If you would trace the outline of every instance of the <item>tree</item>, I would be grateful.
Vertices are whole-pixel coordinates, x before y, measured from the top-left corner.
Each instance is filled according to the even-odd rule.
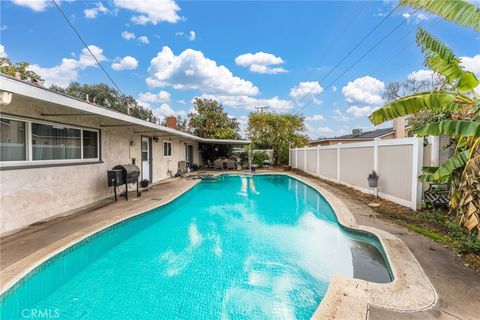
[[[288,163],[289,149],[292,148],[306,145],[308,138],[304,133],[305,129],[304,118],[298,115],[286,114],[260,113],[254,112],[249,114],[248,125],[248,135],[255,149],[274,149],[274,164],[284,164]]]
[[[19,76],[20,74],[20,79],[26,81],[35,82],[39,82],[44,81],[39,75],[32,71],[27,68],[31,65],[27,62],[20,62],[13,64],[8,58],[2,57],[0,59],[0,72],[15,78],[18,72]]]
[[[422,80],[410,79],[400,82],[392,82],[387,84],[384,92],[383,97],[386,102],[391,102],[406,96],[427,91],[450,90],[455,90],[446,80],[443,76],[435,72],[432,72],[431,80]],[[427,123],[448,119],[451,115],[449,111],[444,112],[434,113],[427,109],[408,116],[408,123],[411,128],[410,134],[416,131]]]
[[[451,198],[450,205],[451,209],[458,217],[460,223],[470,231],[477,229],[477,236],[480,240],[480,172],[480,99],[474,90],[480,83],[473,73],[462,68],[461,62],[447,46],[420,27],[417,32],[417,42],[425,56],[425,65],[445,77],[445,81],[451,86],[451,90],[436,90],[416,93],[394,100],[370,115],[371,122],[376,125],[397,117],[410,115],[427,110],[435,114],[448,113],[448,118],[426,124],[415,132],[418,136],[435,135],[449,135],[455,143],[455,154],[439,167],[427,167],[423,169],[424,174],[419,179],[425,182],[451,182]],[[425,10],[438,15],[463,26],[472,27],[478,31],[480,26],[480,9],[467,1],[461,0],[438,1],[426,0],[401,0],[402,4]]]
[[[67,88],[63,88],[58,86],[53,85],[50,89],[57,92],[94,103],[100,106],[133,116],[140,119],[152,122],[156,122],[157,120],[150,109],[140,106],[134,98],[130,96],[125,96],[115,89],[105,84],[81,84],[77,82],[71,82]]]
[[[230,118],[226,112],[224,112],[223,106],[214,100],[201,98],[196,98],[193,105],[194,111],[189,114],[189,120],[188,127],[191,132],[196,135],[203,138],[222,139],[240,139],[239,130],[239,122],[234,118]],[[231,151],[232,146],[226,145],[204,144],[200,144],[199,147],[205,160],[214,160],[219,156],[227,156]]]

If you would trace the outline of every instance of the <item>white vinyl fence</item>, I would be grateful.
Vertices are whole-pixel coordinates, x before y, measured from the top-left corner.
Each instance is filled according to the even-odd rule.
[[[289,159],[292,168],[296,168],[315,176],[349,186],[366,193],[374,194],[375,190],[368,187],[367,177],[374,169],[379,176],[378,187],[378,196],[413,209],[421,208],[422,194],[422,183],[417,180],[423,165],[438,165],[439,141],[437,137],[429,138],[429,143],[424,145],[424,138],[406,138],[333,145],[290,149]]]

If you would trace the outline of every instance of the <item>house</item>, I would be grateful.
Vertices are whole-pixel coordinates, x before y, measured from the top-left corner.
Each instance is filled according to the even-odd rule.
[[[113,190],[107,186],[107,171],[120,164],[135,164],[141,169],[140,180],[146,179],[153,183],[169,178],[176,173],[179,161],[187,160],[193,163],[202,164],[202,159],[198,143],[244,145],[250,141],[205,139],[176,130],[176,122],[174,117],[167,119],[167,127],[145,121],[68,96],[54,92],[43,87],[0,74],[0,173],[1,219],[0,235],[4,235],[39,221],[45,220],[66,212],[72,212],[80,208],[111,196]]]
[[[342,144],[370,141],[377,139],[383,140],[401,138],[407,137],[410,129],[410,127],[406,126],[404,118],[400,118],[393,121],[393,127],[378,129],[370,131],[362,131],[362,129],[354,129],[351,134],[330,138],[324,138],[310,141],[308,146],[318,146],[333,145],[341,143]]]

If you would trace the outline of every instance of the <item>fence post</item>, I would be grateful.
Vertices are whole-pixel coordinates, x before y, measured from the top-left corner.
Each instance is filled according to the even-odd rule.
[[[295,168],[298,168],[298,148],[295,148]]]
[[[439,155],[440,151],[440,137],[438,136],[431,136],[431,154],[430,165],[433,166],[439,166],[440,159]]]
[[[423,163],[423,138],[416,138],[413,140],[412,172],[412,177],[411,200],[411,208],[415,210],[419,209],[421,207],[422,195],[422,183],[418,179],[419,174],[420,174]]]
[[[320,157],[319,152],[320,154],[319,150],[320,152],[320,147],[318,144],[316,152],[316,175],[319,176],[320,174],[319,170],[320,168]]]
[[[380,138],[376,138],[375,137],[373,146],[374,148],[374,157],[373,170],[378,173],[379,157],[379,144]]]
[[[307,148],[305,145],[304,150],[304,172],[308,172],[307,169]]]
[[[339,143],[336,145],[337,155],[337,183],[340,183],[340,172],[341,174],[340,165],[340,151],[341,143]]]

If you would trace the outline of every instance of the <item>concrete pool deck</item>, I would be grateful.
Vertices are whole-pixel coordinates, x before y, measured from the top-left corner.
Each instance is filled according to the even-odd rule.
[[[376,219],[373,212],[370,208],[338,190],[313,179],[291,175],[327,193],[334,193],[354,216],[360,225],[370,226],[387,231],[403,239],[414,254],[429,277],[438,293],[438,299],[424,296],[411,297],[413,305],[417,302],[421,305],[422,300],[436,302],[432,308],[422,312],[394,312],[370,306],[363,302],[359,304],[357,299],[344,293],[332,300],[331,307],[335,310],[342,305],[339,300],[353,300],[355,306],[360,309],[358,314],[364,315],[371,319],[474,319],[480,307],[480,277],[476,272],[455,261],[455,256],[448,250],[426,238],[409,232],[401,227]],[[0,269],[2,277],[0,285],[3,289],[37,265],[39,261],[55,254],[71,243],[77,242],[91,234],[116,222],[171,201],[196,184],[199,180],[173,179],[153,186],[150,190],[143,193],[141,198],[131,197],[128,202],[120,200],[116,203],[100,203],[98,208],[89,209],[72,215],[61,217],[33,226],[1,239],[0,253],[1,257]],[[348,307],[345,309],[350,317],[344,317],[345,313],[336,313],[338,319],[355,319],[359,316],[351,317],[356,314],[354,309]],[[336,281],[342,289],[342,279]],[[368,287],[370,283],[359,280]],[[315,314],[319,319],[323,316]]]

